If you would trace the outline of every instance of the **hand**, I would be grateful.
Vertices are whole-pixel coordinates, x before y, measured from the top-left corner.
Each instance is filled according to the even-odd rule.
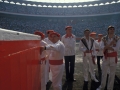
[[[49,57],[49,56],[50,55],[46,55],[45,57],[47,61]]]
[[[115,39],[114,41],[113,39],[110,44],[110,46],[116,43]]]
[[[107,45],[107,41],[105,40],[103,40],[104,44]]]
[[[111,47],[108,47],[108,50],[114,51],[115,50]]]
[[[109,45],[106,45],[104,48],[104,50],[108,49]]]
[[[52,46],[50,46],[50,48],[55,48]]]

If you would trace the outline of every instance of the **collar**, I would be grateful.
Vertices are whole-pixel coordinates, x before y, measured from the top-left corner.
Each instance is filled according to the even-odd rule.
[[[110,40],[115,38],[115,34],[111,39],[107,34],[108,39],[110,39]]]
[[[85,36],[83,37],[87,40],[88,40]],[[89,37],[89,42],[91,38],[92,37]]]
[[[70,37],[73,38],[73,37],[72,33],[69,37],[68,35],[67,33],[65,36],[65,38],[69,38],[67,37],[71,38]]]
[[[98,42],[102,41],[100,40],[102,39],[98,39]]]

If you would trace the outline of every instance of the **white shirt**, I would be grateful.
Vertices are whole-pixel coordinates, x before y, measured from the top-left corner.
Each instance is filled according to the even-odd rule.
[[[96,40],[96,42],[98,45],[97,44],[96,49],[100,50],[98,51],[96,51],[97,56],[103,56],[103,54],[104,56],[103,51],[100,47],[100,46],[102,42],[102,39],[99,43],[98,40]]]
[[[49,44],[46,46],[46,50],[51,50],[51,52],[49,56],[49,60],[59,60],[63,59],[65,50],[65,46],[64,45],[61,41],[59,41],[54,44]]]
[[[119,39],[116,44],[116,46],[111,45],[110,47],[111,47],[115,50],[113,51],[109,50],[108,49],[108,53],[110,53],[116,51],[118,51],[120,47],[119,44],[120,46],[120,39]],[[101,49],[103,50],[105,46],[103,40],[100,46]],[[112,37],[111,40],[108,36],[108,39],[106,43],[109,44],[110,44],[113,39]]]
[[[46,46],[47,44],[45,41],[41,40],[40,43],[41,46]],[[41,55],[41,59],[42,58],[46,57],[46,51],[43,51]]]
[[[48,44],[53,44],[49,39],[48,37],[43,40]],[[47,56],[48,54],[48,57],[51,52],[51,50],[46,50]],[[49,57],[48,58],[49,60]]]
[[[43,40],[48,44],[53,44],[49,39],[48,37]]]
[[[86,41],[88,48],[88,49],[86,47],[80,39],[79,46],[80,51],[82,51],[84,56],[84,52],[87,50],[89,49],[90,51],[90,48],[93,52],[92,51],[92,55],[96,56],[96,51],[95,44],[95,40],[93,43],[92,49],[91,46],[91,41],[90,37],[88,41],[86,38],[87,37],[84,37]],[[86,53],[86,56],[91,56],[91,53]]]
[[[61,40],[65,46],[65,56],[68,56],[75,55],[75,50],[76,40],[76,36],[72,34],[72,36],[70,37],[66,37],[68,38],[64,37],[67,35],[63,35],[61,39]]]

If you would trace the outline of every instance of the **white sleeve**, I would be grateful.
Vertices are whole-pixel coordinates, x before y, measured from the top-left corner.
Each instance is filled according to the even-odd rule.
[[[96,48],[97,43],[94,39],[93,46],[93,51],[92,55],[96,56],[97,55]]]
[[[99,49],[100,47],[98,42],[94,40],[95,44],[95,49]]]
[[[104,43],[103,40],[100,44],[100,49],[103,50],[105,46],[104,47]]]
[[[84,52],[88,49],[84,48],[82,41],[80,39],[79,46],[79,50],[82,50],[80,51]]]
[[[115,50],[113,51],[119,51],[120,47],[120,39],[119,39],[116,44],[116,47],[111,47]]]
[[[117,43],[117,50],[120,50],[120,38]]]
[[[46,50],[52,50],[57,51],[61,51],[61,45],[59,44],[49,44],[46,46]]]
[[[61,42],[65,43],[64,42],[64,37],[62,35]]]

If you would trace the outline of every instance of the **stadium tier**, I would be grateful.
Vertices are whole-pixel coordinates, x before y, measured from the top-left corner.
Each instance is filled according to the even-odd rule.
[[[82,7],[77,5],[79,7],[65,8],[54,8],[44,7],[44,4],[43,7],[29,6],[23,5],[19,5],[7,3],[1,2],[0,5],[0,11],[15,13],[29,14],[36,15],[64,15],[62,16],[69,15],[88,15],[99,14],[112,13],[116,12],[120,12],[120,3],[111,4],[98,6],[93,6],[89,7],[85,6]]]
[[[1,14],[0,17],[0,28],[2,28],[18,31],[29,33],[34,33],[34,31],[39,30],[45,33],[47,29],[48,30],[52,29],[54,30],[62,35],[65,33],[65,26],[70,25],[73,27],[73,33],[78,37],[84,36],[83,35],[83,31],[87,28],[88,28],[92,31],[96,31],[94,32],[105,34],[107,32],[107,28],[110,24],[111,25],[115,26],[117,36],[118,34],[119,36],[120,30],[120,14],[108,15],[97,16],[81,17],[38,17],[26,16],[10,15]]]

